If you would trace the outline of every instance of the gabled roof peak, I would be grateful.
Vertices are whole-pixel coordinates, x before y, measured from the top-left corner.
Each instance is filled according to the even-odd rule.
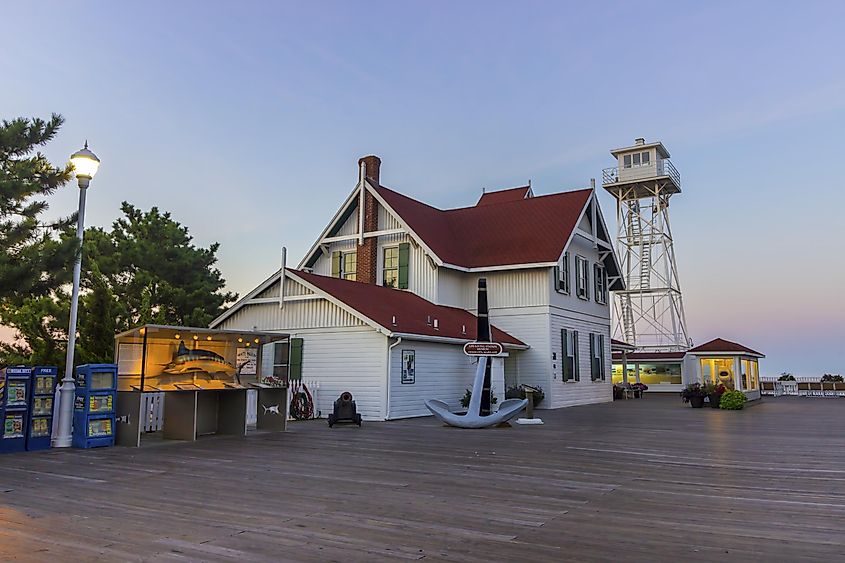
[[[526,186],[490,191],[484,191],[475,206],[480,206],[508,202],[519,201],[533,197],[533,192],[530,185]]]

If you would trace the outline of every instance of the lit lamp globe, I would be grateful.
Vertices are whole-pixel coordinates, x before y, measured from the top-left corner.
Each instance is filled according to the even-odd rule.
[[[72,154],[70,160],[76,174],[78,182],[80,188],[87,188],[91,180],[96,174],[101,161],[93,152],[88,149],[87,140],[84,148]]]

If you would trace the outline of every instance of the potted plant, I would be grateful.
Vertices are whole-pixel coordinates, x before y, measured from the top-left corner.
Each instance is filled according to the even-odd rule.
[[[692,383],[687,385],[685,389],[680,393],[684,403],[689,403],[694,408],[703,408],[704,404],[704,400],[707,396],[707,393],[704,387],[702,387],[700,383]]]
[[[637,382],[631,385],[631,387],[634,393],[634,398],[642,398],[644,393],[648,388],[644,383]]]
[[[721,397],[720,404],[720,409],[731,410],[739,410],[743,409],[744,405],[747,400],[747,398],[743,392],[738,390],[726,391]]]
[[[526,399],[526,394],[524,386],[520,386],[516,387],[512,387],[506,390],[505,399]],[[542,388],[538,386],[533,393],[534,406],[538,406],[543,400],[545,396]],[[496,403],[495,397],[492,403]]]
[[[461,398],[460,403],[463,408],[466,409],[468,408],[471,400],[472,393],[471,389],[466,389],[463,397]],[[498,400],[494,393],[493,393],[491,389],[491,405],[496,404]]]
[[[839,382],[843,382],[843,375],[824,374],[820,381],[823,383],[828,382],[832,383]]]
[[[778,381],[796,381],[795,377],[790,373],[788,372],[782,372],[778,379]]]
[[[723,384],[716,384],[711,382],[706,384],[704,388],[712,408],[719,408],[720,404],[721,396],[727,391],[727,387]]]

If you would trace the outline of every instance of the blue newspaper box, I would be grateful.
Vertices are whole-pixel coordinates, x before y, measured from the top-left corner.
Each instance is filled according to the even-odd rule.
[[[115,435],[115,412],[116,402],[117,368],[116,364],[88,364],[77,367],[77,378],[74,408],[74,418],[72,446],[80,448],[88,448],[114,445]]]
[[[29,428],[26,441],[26,449],[30,451],[51,448],[52,424],[54,413],[54,399],[59,369],[55,366],[34,366],[32,372],[30,390]]]
[[[11,366],[0,371],[0,413],[2,420],[2,427],[0,427],[0,452],[25,451],[26,437],[28,431],[29,413],[29,399],[32,369],[28,367],[18,366]]]

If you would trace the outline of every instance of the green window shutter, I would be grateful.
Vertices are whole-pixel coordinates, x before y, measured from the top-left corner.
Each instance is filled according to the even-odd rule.
[[[562,288],[565,293],[570,294],[570,266],[569,253],[565,252],[563,258],[563,277]]]
[[[562,290],[561,277],[561,270],[560,266],[556,266],[553,268],[554,284],[554,289],[559,292]]]
[[[290,341],[289,380],[302,380],[302,365],[303,343],[303,338],[292,338]]]
[[[593,265],[594,289],[594,298],[596,302],[599,302],[601,298],[600,285],[600,275],[598,263]]]
[[[599,337],[599,357],[600,373],[602,381],[606,381],[605,351],[605,343],[604,336],[602,333]]]
[[[575,381],[580,381],[580,371],[579,354],[579,350],[578,331],[573,331],[574,362],[574,377]]]
[[[331,258],[331,276],[336,278],[340,278],[342,253],[339,251],[333,251]]]
[[[567,329],[561,329],[561,354],[562,374],[562,378],[564,382],[570,379],[572,374],[569,368],[568,350],[567,343]]]
[[[398,279],[398,289],[408,289],[409,268],[410,252],[410,243],[401,243],[399,246],[399,256]]]
[[[591,333],[589,341],[590,346],[590,353],[591,375],[591,380],[594,381],[599,377],[596,371],[596,365],[595,358],[596,354],[595,345],[595,335]]]

